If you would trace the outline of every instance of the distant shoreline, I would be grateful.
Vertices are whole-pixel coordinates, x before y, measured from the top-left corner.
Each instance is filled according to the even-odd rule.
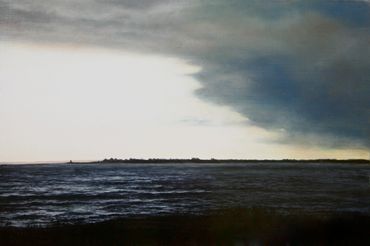
[[[55,162],[52,161],[48,162],[33,162],[29,163],[25,162],[18,162],[14,163],[0,162],[0,166],[13,165],[32,165],[53,164],[57,165],[64,164],[214,164],[233,163],[237,164],[260,163],[336,163],[359,164],[370,164],[370,160],[362,159],[262,159],[213,159],[215,158],[207,159],[194,158],[188,159],[164,159],[160,158],[138,159],[134,158],[126,159],[110,158],[108,159],[99,160],[93,161],[79,161]]]
[[[288,163],[309,163],[313,162],[326,163],[342,163],[365,164],[370,164],[370,160],[360,159],[348,159],[344,160],[332,159],[303,159],[305,160],[293,159],[270,160],[268,159],[264,160],[252,159],[201,159],[197,158],[185,159],[158,159],[154,158],[146,159],[132,159],[134,158],[126,159],[121,159],[112,158],[106,159],[100,161],[80,162],[70,161],[65,164],[157,164],[155,163],[162,164],[176,164],[193,163],[197,164],[228,163]]]

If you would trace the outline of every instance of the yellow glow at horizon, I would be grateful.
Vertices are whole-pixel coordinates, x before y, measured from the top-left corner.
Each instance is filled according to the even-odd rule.
[[[325,158],[340,156],[342,158],[368,158],[365,150],[326,150],[293,146],[270,144],[278,135],[246,124],[247,119],[227,108],[206,103],[195,97],[193,93],[200,85],[191,75],[202,69],[179,59],[89,47],[56,46],[21,44],[13,44],[2,42],[0,49],[0,161],[36,161],[80,159],[99,159],[109,157],[127,158],[131,157],[140,158],[156,157],[167,158],[175,157],[184,158],[196,157],[207,158]]]

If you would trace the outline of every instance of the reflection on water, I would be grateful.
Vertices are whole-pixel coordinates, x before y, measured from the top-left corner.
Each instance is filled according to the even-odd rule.
[[[301,209],[310,212],[352,211],[370,214],[370,166],[366,165],[304,163],[300,164],[288,163],[257,163],[255,164],[142,164],[66,165],[40,165],[0,166],[0,225],[7,225],[23,226],[33,224],[45,225],[56,222],[92,222],[127,216],[152,215],[178,213],[201,213],[206,210],[234,207],[257,207],[273,208],[282,211],[293,209]]]

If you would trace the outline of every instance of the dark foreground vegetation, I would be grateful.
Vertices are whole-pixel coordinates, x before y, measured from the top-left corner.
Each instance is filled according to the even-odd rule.
[[[56,225],[46,228],[16,228],[12,227],[0,228],[0,245],[139,245],[370,245],[370,217],[357,214],[305,215],[284,215],[260,209],[230,209],[210,213],[206,215],[185,215],[122,219],[92,224],[64,225]]]

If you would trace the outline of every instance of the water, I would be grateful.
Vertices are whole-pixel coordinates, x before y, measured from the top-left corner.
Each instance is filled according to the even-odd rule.
[[[84,222],[94,222],[123,217],[168,214],[200,214],[211,209],[218,209],[238,207],[255,207],[272,208],[282,212],[296,210],[310,212],[358,212],[370,215],[370,166],[357,164],[283,163],[252,163],[248,164],[143,164],[63,165],[59,164],[35,165],[0,166],[0,225],[26,226],[31,225],[47,225],[57,222],[69,223]]]

